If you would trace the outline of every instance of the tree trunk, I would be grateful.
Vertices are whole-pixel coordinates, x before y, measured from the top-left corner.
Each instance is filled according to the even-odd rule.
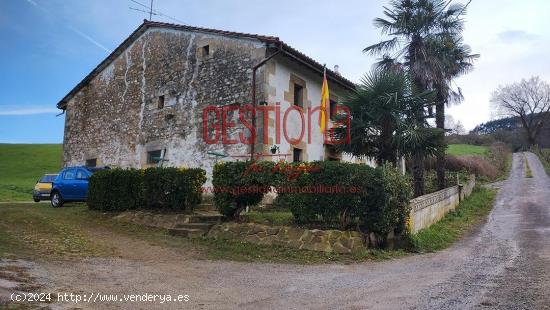
[[[425,155],[423,151],[418,148],[412,156],[413,158],[412,170],[414,187],[414,196],[416,197],[421,196],[425,194],[425,165],[424,163]],[[415,117],[418,124],[424,124],[424,110],[425,109],[421,108],[417,111],[415,111]],[[422,92],[425,88],[421,80],[413,76],[413,81],[417,92]]]
[[[445,138],[445,100],[442,95],[441,96],[438,91],[436,107],[436,127],[442,130],[441,135],[438,140],[438,144],[440,148],[440,152],[437,156],[436,165],[437,177],[438,187],[440,190],[446,188],[445,171],[445,151],[446,147]]]
[[[412,170],[414,186],[414,197],[421,196],[425,194],[425,188],[424,169],[425,171],[424,162],[424,157],[420,154],[414,154],[413,157],[413,163]]]

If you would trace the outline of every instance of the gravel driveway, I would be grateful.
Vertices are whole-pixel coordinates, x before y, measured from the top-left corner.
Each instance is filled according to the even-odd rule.
[[[416,255],[390,261],[343,265],[304,266],[192,260],[187,254],[134,241],[121,241],[121,246],[141,250],[133,257],[106,259],[94,259],[78,262],[50,263],[40,266],[40,274],[48,280],[47,288],[53,292],[128,294],[132,293],[187,294],[190,298],[188,303],[92,303],[82,304],[63,303],[51,305],[56,308],[139,309],[165,308],[184,309],[383,309],[550,309],[550,181],[537,157],[530,153],[514,154],[512,171],[508,181],[504,182],[496,200],[495,206],[486,224],[448,250],[426,255]],[[524,173],[524,158],[528,159],[534,178],[526,179]]]

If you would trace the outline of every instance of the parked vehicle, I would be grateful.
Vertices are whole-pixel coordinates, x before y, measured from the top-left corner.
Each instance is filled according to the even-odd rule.
[[[92,168],[90,167],[81,166],[77,167],[69,167],[63,168],[59,174],[55,179],[52,186],[51,195],[51,205],[54,207],[61,207],[66,202],[84,202],[87,198],[88,184],[90,176],[96,171],[104,169],[109,169],[109,167],[96,167]]]
[[[33,190],[33,199],[35,202],[39,202],[44,199],[49,200],[50,198],[52,186],[53,181],[54,181],[57,176],[57,174],[46,174],[40,178],[37,182]]]

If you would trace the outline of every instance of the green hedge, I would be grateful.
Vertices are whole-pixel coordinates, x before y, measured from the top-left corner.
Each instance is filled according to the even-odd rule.
[[[273,174],[275,163],[265,161],[261,162],[249,161],[237,161],[233,162],[224,162],[214,165],[212,182],[214,187],[214,203],[220,213],[230,218],[239,216],[240,212],[247,206],[252,206],[257,204],[261,201],[268,186],[272,185],[276,181],[272,178],[277,177]]]
[[[358,229],[364,232],[373,232],[383,236],[392,231],[399,233],[404,231],[409,213],[409,200],[411,196],[411,187],[407,178],[403,176],[394,168],[389,166],[373,168],[366,165],[341,162],[323,161],[303,163],[244,162],[224,162],[215,166],[213,175],[214,201],[221,213],[230,217],[236,217],[244,207],[258,204],[271,185],[279,192],[275,203],[290,209],[297,223],[311,225],[325,228]]]
[[[143,206],[142,170],[130,169],[113,169],[109,170],[101,170],[94,173],[89,181],[87,204],[89,209],[103,211],[121,211],[135,209]]]
[[[153,168],[149,168],[144,170],[128,169],[117,169],[97,171],[90,179],[87,203],[90,209],[105,211],[122,211],[142,208],[156,210],[169,210],[188,211],[201,202],[202,192],[202,186],[206,180],[206,174],[203,169]]]
[[[199,169],[158,168],[149,168],[144,171],[143,178],[143,183],[145,207],[149,209],[191,210],[193,207],[201,202],[202,191],[201,187],[206,180],[205,170]]]

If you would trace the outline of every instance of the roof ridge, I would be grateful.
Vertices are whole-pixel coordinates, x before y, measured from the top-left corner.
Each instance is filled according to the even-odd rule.
[[[67,101],[79,91],[83,87],[92,80],[95,76],[123,52],[124,47],[132,43],[136,36],[138,36],[147,31],[149,27],[170,28],[180,30],[196,31],[236,37],[242,37],[259,40],[264,42],[280,44],[281,47],[286,54],[301,62],[310,68],[322,74],[324,67],[329,78],[336,81],[342,85],[349,89],[355,88],[355,84],[338,73],[334,72],[312,58],[292,47],[279,39],[279,37],[254,34],[239,32],[221,30],[209,28],[191,26],[187,25],[144,20],[142,24],[137,28],[101,62],[81,81],[66,95],[56,104],[59,109],[65,109]]]
[[[279,37],[273,36],[256,34],[243,32],[231,31],[217,29],[213,28],[193,26],[184,24],[169,23],[165,22],[151,21],[144,19],[143,24],[148,26],[171,27],[184,29],[199,31],[211,32],[220,34],[242,36],[254,38],[260,38],[263,40],[267,40],[276,42],[280,41]]]

